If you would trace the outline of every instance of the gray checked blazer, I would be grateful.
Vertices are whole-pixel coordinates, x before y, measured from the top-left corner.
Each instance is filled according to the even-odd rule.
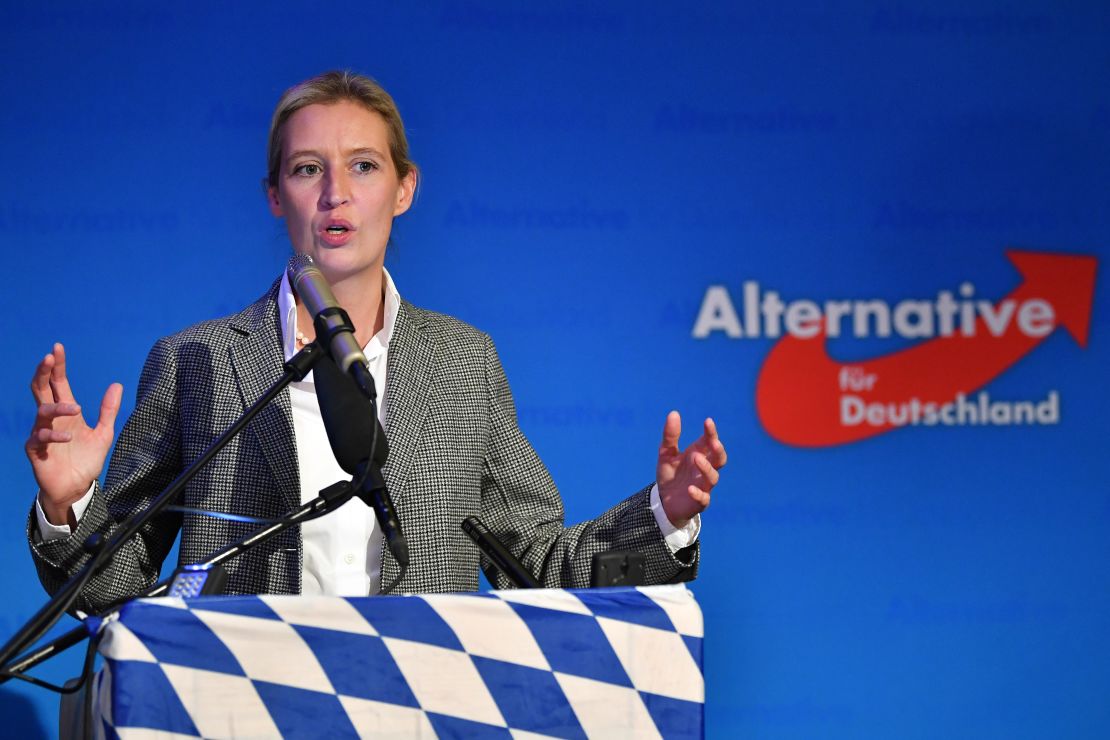
[[[509,387],[491,338],[460,321],[401,302],[389,348],[386,402],[390,454],[384,474],[409,543],[411,564],[396,592],[475,591],[481,554],[459,527],[464,518],[476,514],[547,587],[585,587],[589,582],[592,555],[610,548],[645,552],[650,582],[691,579],[696,573],[697,547],[673,555],[662,537],[649,506],[650,485],[593,520],[564,528],[562,501],[547,470],[518,427]],[[282,374],[283,357],[275,283],[265,296],[236,315],[198,324],[155,343],[140,377],[135,409],[119,435],[103,488],[98,482],[88,508],[71,537],[43,543],[31,515],[27,533],[41,582],[52,593],[87,560],[81,545],[93,531],[109,537],[128,516],[147,505],[163,489]],[[180,503],[197,508],[273,519],[300,505],[300,486],[290,398],[287,390],[252,421],[188,486]],[[76,608],[93,612],[153,585],[180,529],[180,563],[196,562],[254,530],[254,525],[172,512],[162,514],[135,536],[89,584]],[[299,528],[294,528],[227,563],[229,594],[300,592],[302,547]],[[390,583],[399,572],[398,564],[383,546],[382,579]],[[503,588],[510,585],[482,559],[491,583]]]

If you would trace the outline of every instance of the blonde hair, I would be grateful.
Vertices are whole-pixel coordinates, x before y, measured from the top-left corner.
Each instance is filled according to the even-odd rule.
[[[398,177],[402,179],[418,167],[409,157],[408,144],[401,116],[392,97],[373,79],[347,70],[326,72],[296,85],[285,91],[278,103],[273,114],[268,139],[268,164],[266,186],[277,188],[282,154],[282,129],[290,117],[299,110],[313,104],[332,104],[344,101],[351,101],[381,115],[387,125],[390,153]]]

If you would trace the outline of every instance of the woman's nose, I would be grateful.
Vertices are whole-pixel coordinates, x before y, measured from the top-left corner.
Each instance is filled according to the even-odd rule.
[[[350,190],[349,183],[346,177],[341,174],[332,174],[325,178],[322,196],[322,202],[325,207],[329,208],[335,208],[350,202]]]

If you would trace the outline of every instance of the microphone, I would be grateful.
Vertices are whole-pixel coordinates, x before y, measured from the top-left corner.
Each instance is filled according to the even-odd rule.
[[[343,372],[352,374],[362,392],[372,399],[377,396],[366,358],[354,335],[354,328],[348,315],[339,305],[327,281],[310,255],[297,253],[288,261],[287,274],[290,283],[314,320],[317,338]]]
[[[316,392],[323,422],[335,458],[344,471],[363,482],[356,494],[373,509],[391,552],[400,565],[407,566],[409,559],[407,542],[381,470],[388,456],[388,441],[370,400],[360,393],[330,358],[325,356],[316,365],[313,371]]]
[[[464,531],[484,553],[517,588],[539,588],[540,584],[534,576],[500,541],[475,515],[465,519],[461,526]]]
[[[313,377],[317,398],[328,439],[334,455],[341,468],[350,475],[360,474],[359,467],[368,461],[373,451],[373,462],[384,466],[389,452],[388,441],[375,412],[374,405],[352,385],[348,377],[344,376],[331,358],[324,355],[313,370]]]

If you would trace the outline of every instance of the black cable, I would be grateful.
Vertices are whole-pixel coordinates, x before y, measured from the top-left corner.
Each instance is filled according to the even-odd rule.
[[[80,691],[87,681],[91,673],[92,664],[95,658],[95,652],[100,640],[99,636],[93,636],[89,641],[86,651],[86,655],[78,682],[72,686],[59,686],[27,674],[6,670],[0,670],[0,675],[13,679],[21,680],[42,688],[61,694],[72,694]]]
[[[83,736],[88,739],[93,737],[92,706],[93,685],[91,681],[93,664],[95,658],[96,650],[103,635],[103,631],[99,631],[90,637],[86,655],[86,659],[78,685],[88,683],[83,698],[82,714],[83,718],[82,726],[83,730]]]
[[[5,670],[0,670],[0,676],[7,678],[20,680],[51,691],[60,694],[69,694],[79,690],[80,686],[70,687],[65,687],[56,685],[29,675]]]
[[[389,595],[398,584],[404,577],[408,568],[408,564],[401,565],[399,574],[388,586],[379,592],[379,596],[384,596]]]
[[[363,487],[371,475],[371,469],[374,464],[379,435],[378,431],[381,426],[378,417],[378,408],[376,395],[369,396],[373,421],[371,435],[369,455],[360,477],[355,485],[356,491],[362,491]],[[408,568],[407,562],[400,565],[400,571],[397,577],[389,584],[378,592],[382,596],[389,595],[404,577]],[[383,538],[387,534],[383,531]]]

